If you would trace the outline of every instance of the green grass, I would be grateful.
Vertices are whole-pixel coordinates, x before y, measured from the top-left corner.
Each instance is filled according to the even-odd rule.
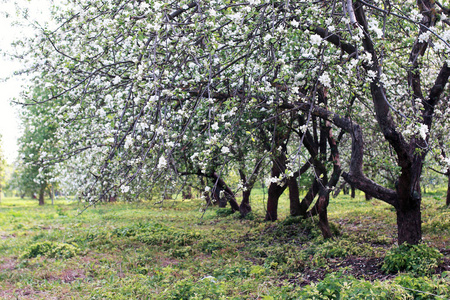
[[[55,205],[37,206],[37,200],[6,198],[0,203],[0,299],[253,299],[371,299],[449,299],[450,273],[445,273],[421,277],[412,273],[384,274],[381,270],[383,259],[396,242],[395,212],[387,205],[375,200],[367,201],[359,193],[355,199],[342,195],[330,201],[329,216],[336,238],[324,242],[316,225],[317,219],[290,218],[287,196],[283,195],[279,209],[280,220],[273,223],[264,222],[264,202],[267,196],[259,189],[252,198],[253,213],[251,218],[241,219],[227,210],[210,207],[202,217],[200,200],[167,200],[162,205],[149,202],[100,204],[81,213],[81,203],[55,199]],[[427,194],[424,200],[423,227],[425,243],[444,252],[444,264],[449,264],[450,210],[444,206],[440,191]]]

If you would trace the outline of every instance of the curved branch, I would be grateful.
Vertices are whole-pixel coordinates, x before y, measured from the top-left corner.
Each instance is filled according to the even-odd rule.
[[[376,198],[396,207],[398,197],[396,191],[384,187],[369,179],[364,175],[362,170],[363,162],[363,155],[364,145],[363,136],[361,128],[358,124],[347,118],[342,117],[337,114],[320,107],[314,106],[308,103],[297,102],[291,106],[296,107],[300,110],[309,112],[314,115],[331,122],[338,127],[344,130],[350,134],[352,139],[351,154],[351,159],[349,168],[349,172],[343,172],[342,177],[350,184],[356,188]]]

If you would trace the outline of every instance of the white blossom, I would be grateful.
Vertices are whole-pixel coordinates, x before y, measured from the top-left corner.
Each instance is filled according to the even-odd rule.
[[[331,88],[331,80],[329,74],[326,72],[325,72],[319,77],[319,81],[326,87]]]
[[[121,79],[119,76],[116,76],[113,80],[113,84],[116,85],[119,83],[120,83]]]
[[[419,127],[419,133],[422,138],[422,139],[426,139],[428,131],[428,126],[424,124],[420,124]]]
[[[312,35],[311,34],[310,41],[313,46],[314,45],[320,45],[322,41],[322,37],[320,35],[316,34]]]
[[[167,162],[164,156],[160,156],[158,163],[158,164],[157,168],[159,169],[163,169],[167,166]]]

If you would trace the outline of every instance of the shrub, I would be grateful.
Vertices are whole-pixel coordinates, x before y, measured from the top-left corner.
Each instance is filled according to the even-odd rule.
[[[389,273],[395,273],[402,271],[410,272],[416,275],[423,276],[431,274],[438,266],[442,261],[443,255],[436,249],[424,244],[416,245],[410,245],[405,243],[400,246],[389,251],[385,257],[382,267],[382,271]]]
[[[77,255],[80,250],[76,244],[73,243],[71,244],[54,242],[44,241],[46,242],[37,243],[29,246],[21,256],[22,259],[35,258],[33,257],[43,256],[51,258],[61,258],[65,259],[70,258]]]

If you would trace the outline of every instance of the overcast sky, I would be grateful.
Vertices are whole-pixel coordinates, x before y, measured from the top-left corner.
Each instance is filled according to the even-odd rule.
[[[30,20],[35,20],[43,24],[49,19],[49,0],[35,0],[31,1],[23,0],[0,0],[0,95],[0,133],[3,137],[1,146],[8,162],[11,163],[17,158],[17,139],[20,135],[19,130],[19,122],[16,111],[10,104],[10,99],[20,97],[21,86],[27,83],[17,78],[13,78],[6,81],[4,79],[10,77],[14,71],[20,69],[20,63],[11,61],[3,55],[6,52],[10,51],[10,44],[18,38],[32,34],[32,30],[21,27],[13,24],[19,21],[24,22],[17,12],[17,8],[28,8],[30,16]]]

